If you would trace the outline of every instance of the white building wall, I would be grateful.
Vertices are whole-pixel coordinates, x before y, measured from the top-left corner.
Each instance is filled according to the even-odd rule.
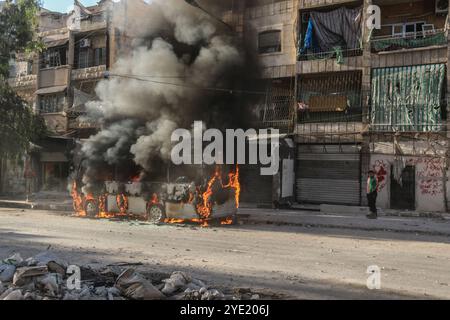
[[[415,180],[416,184],[415,193],[415,205],[416,211],[423,212],[445,212],[445,200],[446,202],[444,183],[445,179],[444,175],[445,161],[444,157],[416,156],[406,156],[407,165],[411,165],[415,166]],[[394,162],[394,155],[371,154],[370,166],[377,174],[380,184],[380,188],[377,201],[377,206],[384,209],[389,209],[391,206],[391,191],[390,187],[391,181],[391,167]],[[447,180],[447,191],[450,186]]]

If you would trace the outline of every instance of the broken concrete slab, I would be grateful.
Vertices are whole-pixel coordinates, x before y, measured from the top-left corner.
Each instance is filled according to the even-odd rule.
[[[192,279],[187,275],[183,272],[177,271],[173,273],[169,279],[162,280],[165,284],[164,288],[160,291],[166,295],[170,295],[181,289],[185,288],[189,282],[191,282]]]
[[[118,278],[116,282],[115,287],[121,291],[123,295],[131,299],[136,300],[159,300],[164,299],[167,297],[152,285],[153,284],[142,276],[133,269],[129,268],[122,273]]]
[[[17,270],[14,275],[13,280],[13,284],[16,286],[20,286],[18,287],[25,285],[31,278],[40,276],[44,275],[49,272],[47,266],[37,266],[35,267],[24,267],[17,269]]]

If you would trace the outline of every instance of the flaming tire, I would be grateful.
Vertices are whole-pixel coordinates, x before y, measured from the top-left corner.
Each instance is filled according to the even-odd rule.
[[[99,208],[96,202],[92,200],[88,200],[85,204],[85,211],[87,216],[92,218],[97,216],[99,213]]]
[[[151,223],[157,224],[158,223],[164,222],[165,218],[166,218],[163,206],[158,204],[153,204],[147,207],[147,221]]]

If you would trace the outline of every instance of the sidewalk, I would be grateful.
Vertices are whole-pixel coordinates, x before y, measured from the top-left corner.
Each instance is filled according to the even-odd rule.
[[[57,192],[39,192],[32,197],[27,202],[25,196],[7,197],[0,197],[0,207],[9,208],[29,209],[42,210],[69,211],[73,211],[73,201],[67,193]]]
[[[363,230],[368,231],[385,231],[424,234],[440,236],[450,236],[450,215],[446,214],[419,216],[419,214],[411,212],[407,213],[392,211],[381,212],[378,220],[370,220],[365,217],[365,211],[356,207],[345,211],[345,207],[337,207],[335,213],[331,212],[333,207],[329,207],[324,211],[311,210],[315,208],[297,208],[289,210],[262,209],[258,208],[245,207],[239,209],[238,219],[244,224],[257,224],[288,225],[306,227],[333,228]],[[61,199],[55,199],[43,197],[27,202],[23,199],[10,199],[0,198],[0,207],[26,209],[58,211],[61,212],[73,212],[73,208],[72,201],[69,197]]]
[[[294,210],[278,210],[247,208],[241,208],[239,211],[239,220],[244,223],[257,224],[291,225],[295,226],[308,227],[334,228],[364,230],[367,231],[385,231],[424,234],[440,236],[450,236],[450,215],[444,215],[440,218],[405,217],[385,216],[381,216],[376,220],[367,219],[364,215],[332,214],[325,214],[318,212]]]

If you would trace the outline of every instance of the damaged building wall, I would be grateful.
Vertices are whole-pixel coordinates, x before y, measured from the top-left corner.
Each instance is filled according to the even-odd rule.
[[[439,141],[434,137],[433,142],[415,140],[407,140],[396,143],[388,142],[376,142],[371,145],[370,168],[375,171],[379,182],[378,206],[384,209],[414,210],[422,212],[443,212],[447,211],[446,202],[449,197],[446,193],[449,187],[448,177],[450,173],[447,165],[446,150],[447,142],[442,137]]]
[[[395,161],[395,156],[371,154],[371,168],[375,171],[380,182],[380,187],[377,204],[380,208],[387,209],[414,210],[422,212],[446,212],[445,200],[446,201],[444,182],[444,173],[445,159],[441,158],[425,157],[404,157],[403,162],[404,160],[407,166],[413,168],[415,182],[413,190],[415,194],[410,194],[404,195],[404,199],[400,199],[402,202],[410,199],[414,199],[414,206],[408,207],[396,205],[393,200],[393,168]],[[404,189],[409,187],[402,186]],[[395,195],[397,197],[402,195]]]

